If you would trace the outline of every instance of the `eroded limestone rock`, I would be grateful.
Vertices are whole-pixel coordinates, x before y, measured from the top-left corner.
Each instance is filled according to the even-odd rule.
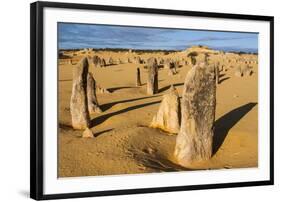
[[[157,60],[154,58],[149,58],[147,62],[148,73],[147,84],[147,94],[152,95],[158,92],[158,69]]]
[[[82,134],[82,137],[85,138],[94,138],[94,133],[88,128],[86,128]]]
[[[216,102],[216,85],[214,71],[215,69],[201,63],[202,64],[193,66],[186,76],[182,97],[181,110],[181,125],[179,133],[176,140],[174,155],[179,164],[186,166],[192,165],[192,163],[211,158],[212,154],[213,136]]]
[[[167,132],[174,134],[178,133],[180,126],[180,101],[177,90],[172,85],[168,93],[164,95],[158,111],[156,115],[153,118],[152,122],[150,126],[154,128],[159,128]]]
[[[88,70],[89,66],[87,58],[83,58],[78,65],[73,67],[73,76],[72,93],[70,103],[70,109],[72,121],[72,125],[74,129],[84,129],[90,126],[90,118],[88,109],[87,90],[87,80]]]
[[[87,78],[87,91],[88,109],[90,114],[96,113],[101,113],[102,111],[99,106],[96,93],[96,82],[92,74],[93,73],[88,73]]]

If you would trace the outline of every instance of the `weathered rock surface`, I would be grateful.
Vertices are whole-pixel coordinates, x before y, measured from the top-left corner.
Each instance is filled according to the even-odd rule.
[[[219,83],[220,85],[220,75],[219,64],[218,64],[214,66],[215,76],[217,86]]]
[[[96,113],[101,113],[102,111],[99,106],[96,94],[96,82],[92,74],[93,73],[88,73],[87,78],[87,91],[88,109],[90,114]]]
[[[111,93],[109,90],[100,86],[97,86],[97,93],[105,94],[106,93]]]
[[[134,58],[134,63],[137,64],[142,64],[142,61],[140,57],[139,56]]]
[[[158,128],[170,133],[175,134],[179,132],[180,124],[180,101],[177,90],[172,85],[168,93],[164,95],[158,111],[157,113],[153,118],[152,122],[149,127]]]
[[[202,63],[201,65],[195,65],[188,73],[186,77],[182,96],[181,113],[181,125],[179,133],[177,137],[174,155],[179,164],[186,166],[192,165],[192,163],[211,158],[212,154],[213,136],[216,102],[216,86],[214,73],[214,69]]]
[[[239,77],[243,77],[243,72],[241,68],[242,67],[238,67],[238,69],[237,67],[234,73],[235,76]]]
[[[85,138],[94,138],[94,133],[88,128],[86,128],[82,134],[82,137]]]
[[[246,76],[251,76],[253,73],[252,67],[248,65],[247,64],[243,70],[243,74]]]
[[[87,80],[88,70],[89,66],[87,58],[83,58],[78,65],[73,67],[73,76],[72,93],[70,103],[70,109],[72,121],[72,125],[74,129],[84,129],[90,126],[90,118],[88,109],[87,90]]]
[[[100,67],[105,67],[106,66],[106,62],[105,59],[101,59],[100,63]]]
[[[152,95],[158,92],[158,69],[157,60],[154,58],[149,58],[147,62],[148,71],[147,86],[147,94]]]
[[[108,60],[108,64],[111,65],[115,64],[114,63],[114,60],[110,57]]]
[[[141,79],[140,72],[140,68],[137,68],[136,75],[136,85],[137,87],[141,86]]]
[[[102,60],[101,59],[101,58],[96,55],[94,56],[93,57],[92,61],[94,66],[97,67],[101,67]]]

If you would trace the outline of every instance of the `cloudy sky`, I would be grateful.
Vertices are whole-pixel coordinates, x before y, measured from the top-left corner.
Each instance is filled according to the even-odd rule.
[[[60,49],[85,48],[120,48],[143,49],[158,49],[181,50],[185,49],[193,45],[206,45],[212,48],[224,50],[257,52],[258,48],[258,34],[254,33],[217,32],[213,31],[205,31],[181,29],[150,28],[121,26],[103,25],[82,24],[64,23],[59,23],[58,27],[59,31],[58,41]]]

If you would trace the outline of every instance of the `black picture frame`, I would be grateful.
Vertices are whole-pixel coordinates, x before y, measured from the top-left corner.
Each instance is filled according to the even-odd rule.
[[[68,3],[46,2],[35,2],[30,5],[30,46],[31,50],[30,55],[30,60],[31,64],[30,71],[30,142],[30,197],[37,200],[87,197],[113,195],[148,193],[160,192],[183,191],[190,190],[209,189],[235,187],[257,186],[264,185],[274,185],[274,120],[273,122],[274,115],[274,76],[274,17],[270,16],[247,15],[207,12],[201,12],[177,10],[142,8],[128,7],[95,5]],[[265,21],[270,22],[270,90],[270,104],[269,108],[270,114],[270,118],[269,122],[270,126],[270,180],[262,181],[256,181],[233,183],[212,184],[202,185],[183,186],[146,188],[142,189],[118,190],[60,194],[45,195],[43,192],[43,113],[43,43],[44,40],[43,35],[43,9],[47,7],[52,8],[90,10],[111,11],[115,11],[135,13],[160,14],[169,15],[188,16],[203,17],[244,20]]]

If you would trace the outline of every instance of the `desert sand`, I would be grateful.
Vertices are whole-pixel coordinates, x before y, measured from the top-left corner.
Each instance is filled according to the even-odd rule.
[[[107,175],[161,172],[219,169],[258,167],[258,56],[253,54],[225,53],[211,50],[205,47],[193,47],[184,51],[167,53],[161,52],[147,52],[139,54],[133,51],[98,51],[92,50],[64,51],[65,58],[59,58],[59,76],[58,95],[59,109],[58,138],[59,142],[58,155],[58,177],[65,177]],[[144,64],[128,63],[128,58],[140,57],[146,59],[150,57],[180,59],[187,58],[188,52],[208,52],[213,61],[220,61],[226,64],[224,69],[221,73],[220,83],[217,87],[216,98],[216,114],[213,155],[211,159],[189,167],[179,166],[173,156],[177,134],[170,134],[161,130],[148,127],[157,111],[163,96],[173,84],[181,97],[184,82],[186,75],[191,68],[191,63],[183,63],[174,75],[169,74],[169,69],[159,68],[159,92],[153,95],[147,95],[146,88],[147,71]],[[96,113],[91,115],[92,128],[95,138],[81,138],[83,131],[73,129],[71,125],[71,118],[69,106],[72,88],[72,69],[84,56],[98,56],[107,60],[111,57],[116,61],[120,59],[122,63],[97,68],[90,64],[90,70],[93,74],[98,86],[108,90],[108,94],[97,91],[97,97],[102,113]],[[234,75],[240,61],[250,61],[253,71],[252,75],[240,77]],[[136,70],[139,66],[142,85],[136,88]]]

